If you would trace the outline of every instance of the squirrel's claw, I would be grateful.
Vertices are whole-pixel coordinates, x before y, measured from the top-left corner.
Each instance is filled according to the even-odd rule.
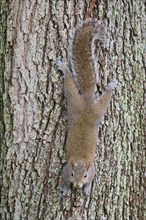
[[[114,79],[106,86],[106,90],[112,90],[116,88],[118,83],[118,80]]]
[[[65,65],[63,60],[60,58],[59,57],[56,61],[56,68],[61,71],[63,72],[64,68],[64,64]]]

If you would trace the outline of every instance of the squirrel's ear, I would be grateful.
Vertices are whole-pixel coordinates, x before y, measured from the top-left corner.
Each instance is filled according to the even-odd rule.
[[[77,165],[74,160],[75,159],[71,158],[69,160],[69,164],[73,167],[77,166]]]
[[[86,163],[85,167],[87,170],[88,171],[91,166],[91,162],[89,161],[90,162]]]

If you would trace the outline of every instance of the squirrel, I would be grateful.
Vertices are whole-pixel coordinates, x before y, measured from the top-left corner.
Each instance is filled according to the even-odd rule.
[[[108,84],[103,94],[98,97],[100,98],[95,98],[96,79],[95,74],[95,61],[93,57],[94,52],[93,49],[93,44],[96,39],[100,39],[100,32],[100,25],[94,20],[88,19],[76,28],[73,39],[71,45],[71,53],[70,60],[72,72],[65,63],[60,60],[57,61],[57,69],[64,73],[64,86],[67,103],[68,124],[67,131],[66,149],[67,163],[63,170],[63,184],[62,195],[64,196],[68,195],[70,187],[71,182],[75,188],[83,188],[84,195],[89,195],[91,187],[92,181],[95,175],[95,168],[94,161],[96,145],[97,132],[97,128],[109,105],[112,97],[112,92],[115,88],[117,84],[117,80],[114,80]]]

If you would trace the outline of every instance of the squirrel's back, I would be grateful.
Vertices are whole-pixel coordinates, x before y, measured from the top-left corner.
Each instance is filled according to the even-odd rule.
[[[71,57],[71,61],[73,72],[77,80],[77,85],[81,94],[83,94],[85,98],[92,99],[93,96],[95,91],[96,84],[95,67],[95,63],[93,53],[93,45],[94,39],[97,32],[99,35],[99,30],[100,28],[98,24],[95,20],[87,20],[77,27],[73,38],[72,44]]]

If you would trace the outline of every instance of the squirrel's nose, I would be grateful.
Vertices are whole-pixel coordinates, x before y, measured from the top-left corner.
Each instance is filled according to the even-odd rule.
[[[76,188],[81,188],[82,187],[82,183],[81,182],[77,182],[75,185]]]

